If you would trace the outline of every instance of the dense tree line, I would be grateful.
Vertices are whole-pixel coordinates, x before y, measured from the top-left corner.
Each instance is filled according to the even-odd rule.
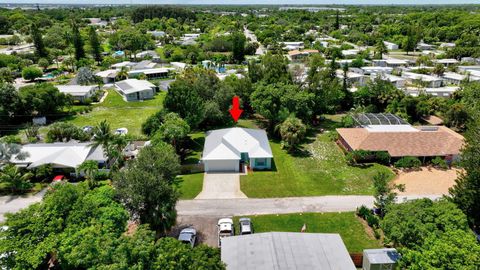
[[[4,254],[0,260],[0,265],[5,268],[12,269],[45,269],[50,268],[73,269],[224,269],[218,250],[203,245],[192,248],[172,238],[157,238],[155,232],[142,224],[127,231],[128,213],[120,202],[116,201],[116,194],[113,188],[109,186],[102,186],[91,190],[84,184],[75,185],[69,184],[57,184],[49,191],[42,202],[34,204],[15,214],[7,214],[6,224],[9,228],[0,232],[0,252]]]
[[[195,20],[195,12],[182,8],[178,7],[158,6],[146,6],[137,8],[133,11],[131,16],[133,21],[136,23],[140,22],[146,19],[163,18],[163,17],[168,18],[174,18],[181,21],[190,20]]]
[[[381,224],[381,226],[385,234],[385,239],[386,243],[391,243],[401,251],[402,257],[400,261],[400,266],[409,269],[475,269],[480,267],[480,246],[476,241],[476,237],[470,229],[468,225],[467,218],[455,204],[444,200],[433,202],[428,199],[422,199],[399,204],[391,204]]]

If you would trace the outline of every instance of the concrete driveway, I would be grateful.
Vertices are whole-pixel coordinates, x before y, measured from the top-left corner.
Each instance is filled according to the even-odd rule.
[[[205,173],[204,176],[203,187],[201,193],[194,199],[235,199],[248,198],[240,189],[240,175],[237,173]]]
[[[14,213],[33,204],[41,201],[47,190],[46,188],[41,191],[33,195],[29,195],[19,196],[20,195],[2,196],[0,198],[0,222],[4,222],[5,220],[4,214],[9,213]]]

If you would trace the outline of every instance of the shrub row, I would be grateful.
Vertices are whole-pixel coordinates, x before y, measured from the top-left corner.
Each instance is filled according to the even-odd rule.
[[[352,165],[355,164],[365,163],[372,162],[376,162],[381,164],[388,165],[390,162],[390,158],[391,158],[388,152],[384,151],[374,151],[358,150],[354,150],[352,151],[347,153],[346,156],[347,162]]]

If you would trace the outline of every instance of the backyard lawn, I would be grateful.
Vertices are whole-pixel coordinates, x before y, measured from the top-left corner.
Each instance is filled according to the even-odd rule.
[[[144,101],[130,102],[124,101],[120,95],[113,89],[108,89],[108,95],[102,103],[93,105],[93,110],[88,113],[80,115],[76,115],[68,117],[64,121],[70,122],[81,127],[88,125],[93,126],[105,119],[109,122],[112,129],[116,129],[121,127],[125,127],[129,130],[129,134],[136,136],[142,136],[141,127],[142,123],[151,115],[158,111],[163,105],[163,101],[165,97],[165,92],[161,92],[156,95],[154,99]]]
[[[306,224],[306,232],[311,233],[339,233],[349,252],[361,252],[365,249],[370,248],[378,248],[382,246],[380,241],[367,234],[362,224],[352,211],[343,213],[302,213],[275,215],[267,215],[251,216],[254,230],[255,233],[268,232],[300,232],[303,225]],[[238,226],[238,219],[240,217],[234,217],[235,226]],[[236,227],[236,231],[238,231],[239,227]]]
[[[180,181],[179,185],[181,194],[180,199],[193,199],[202,191],[204,174],[202,173],[195,173],[193,174],[181,175],[177,177]]]
[[[349,166],[346,162],[344,155],[335,142],[331,140],[328,133],[337,125],[338,116],[325,121],[324,126],[327,132],[311,136],[303,147],[302,153],[292,155],[283,150],[279,142],[270,141],[274,159],[274,163],[272,171],[254,171],[245,176],[241,176],[241,190],[249,197],[259,198],[272,197],[286,197],[329,195],[373,194],[372,178],[375,174],[381,171],[388,173],[393,178],[394,174],[389,168],[378,164],[370,164],[363,167]]]

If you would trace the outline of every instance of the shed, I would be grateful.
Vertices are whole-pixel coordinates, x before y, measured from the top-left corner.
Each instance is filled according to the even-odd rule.
[[[362,270],[392,270],[396,269],[397,265],[397,261],[400,259],[400,255],[395,248],[386,248],[382,249],[368,249],[364,250],[363,255],[363,265]]]

